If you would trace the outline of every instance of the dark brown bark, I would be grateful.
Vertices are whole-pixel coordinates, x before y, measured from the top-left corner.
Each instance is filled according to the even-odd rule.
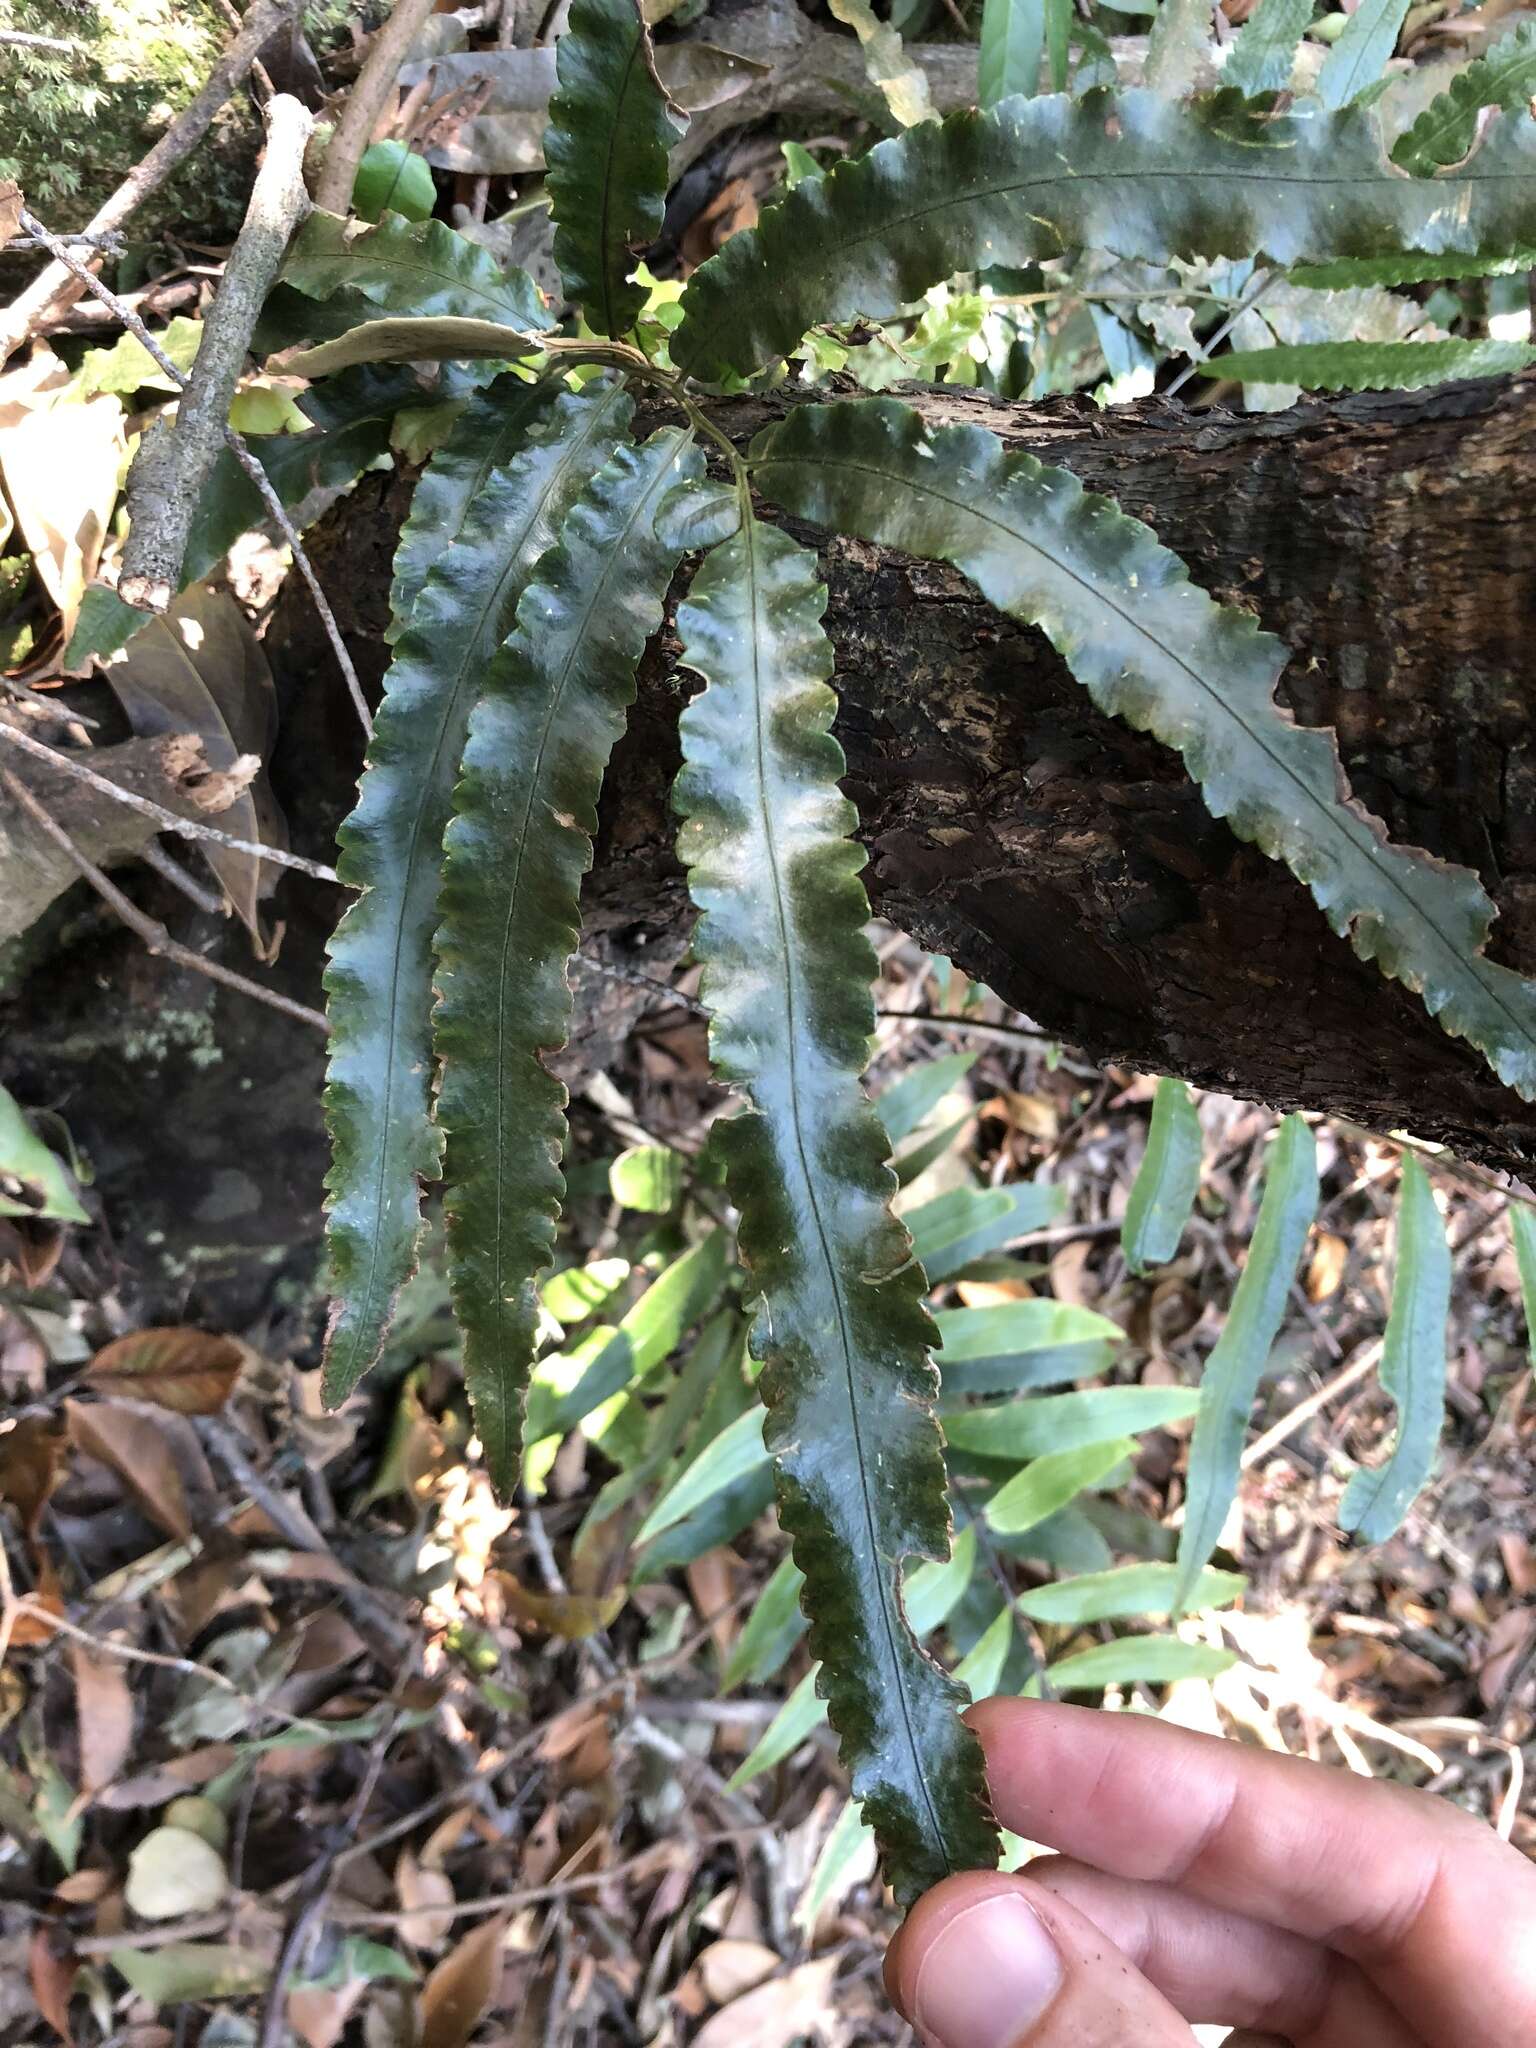
[[[1403,1127],[1517,1172],[1536,1154],[1536,1113],[1330,932],[1303,888],[1212,820],[1172,753],[1097,712],[1038,634],[997,616],[956,573],[859,543],[822,539],[851,791],[859,805],[874,907],[1088,1053],[1281,1105],[1326,1110],[1383,1130]],[[1248,418],[1154,401],[1103,413],[1084,401],[1021,408],[948,391],[916,399],[934,423],[981,417],[1012,443],[1070,467],[1149,522],[1214,594],[1249,607],[1295,651],[1282,691],[1302,720],[1336,725],[1353,787],[1400,837],[1477,868],[1500,906],[1494,953],[1536,974],[1536,500],[1536,384],[1473,384]],[[87,907],[57,924],[75,951],[0,991],[7,1077],[28,1102],[57,1102],[100,1162],[109,1211],[128,1242],[159,1230],[189,1307],[220,1283],[308,1265],[318,1234],[323,1148],[318,1107],[323,1049],[309,1034],[146,956]],[[676,711],[692,686],[667,632],[648,655],[632,728],[610,775],[583,947],[610,964],[663,973],[686,943],[688,920],[665,799],[676,762]],[[284,718],[272,774],[298,851],[327,859],[358,766],[356,727],[302,589],[291,582],[267,639]],[[314,539],[314,555],[365,680],[376,681],[400,484],[371,478]],[[273,979],[301,1001],[316,1002],[323,939],[341,900],[334,889],[287,875],[274,908],[290,927]],[[573,1066],[604,1067],[647,994],[596,975],[577,977],[584,1015]],[[241,964],[239,934],[211,921],[189,934],[185,905],[156,903],[175,931]],[[794,397],[722,404],[717,416],[743,439]]]

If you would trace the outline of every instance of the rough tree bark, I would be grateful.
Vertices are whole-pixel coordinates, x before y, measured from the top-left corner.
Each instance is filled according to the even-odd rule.
[[[1381,1130],[1404,1127],[1517,1173],[1536,1155],[1536,1110],[1502,1089],[1479,1060],[1332,936],[1303,888],[1212,820],[1173,754],[1097,712],[1038,634],[998,617],[956,573],[860,543],[823,542],[851,793],[859,804],[874,907],[1093,1057],[1171,1073],[1277,1105],[1329,1110]],[[1011,443],[1068,466],[1150,522],[1211,591],[1250,608],[1294,650],[1282,691],[1300,719],[1336,725],[1353,786],[1397,835],[1477,868],[1500,907],[1493,952],[1536,974],[1536,497],[1536,383],[1476,383],[1247,417],[1153,400],[1103,413],[1084,401],[1013,407],[956,391],[914,397],[934,424],[982,417]],[[238,1001],[145,958],[90,918],[89,982],[59,975],[29,1004],[25,978],[0,995],[0,1031],[28,1101],[57,1100],[124,1175],[121,1229],[218,1230],[227,1265],[309,1249],[319,1219],[321,1047],[278,1016],[237,1019]],[[587,905],[593,951],[653,971],[685,946],[688,922],[665,797],[676,761],[675,712],[691,685],[665,632],[647,659],[631,733],[614,763]],[[306,598],[291,584],[267,638],[285,719],[272,772],[298,850],[324,859],[358,764],[355,728]],[[372,477],[314,538],[313,552],[366,680],[378,678],[392,537],[406,498],[398,482]],[[116,1008],[203,1017],[185,1059],[171,1046],[154,1082],[124,1071],[107,1033],[68,1028],[107,984]],[[312,1003],[336,891],[290,875],[277,902],[290,936],[275,975],[288,992]],[[573,1063],[600,1066],[648,994],[580,976],[591,1004]],[[716,415],[739,439],[797,399],[722,402]],[[141,1104],[149,1165],[134,1168],[123,1117]],[[199,937],[237,960],[238,936],[212,925]],[[152,1122],[167,1093],[179,1112],[169,1139]],[[90,1046],[88,1069],[67,1054],[74,1036]]]

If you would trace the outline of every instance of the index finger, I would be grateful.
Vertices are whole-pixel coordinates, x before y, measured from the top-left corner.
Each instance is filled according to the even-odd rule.
[[[1423,1794],[1173,1727],[1145,1717],[1050,1703],[992,1699],[965,1716],[983,1744],[997,1817],[1010,1829],[1114,1875],[1173,1884],[1202,1899],[1315,1939],[1358,1962],[1426,2039],[1438,2044],[1536,2039],[1536,1870],[1518,1853],[1462,1811]]]

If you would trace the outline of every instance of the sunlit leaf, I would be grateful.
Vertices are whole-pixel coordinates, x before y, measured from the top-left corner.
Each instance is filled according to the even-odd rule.
[[[1083,1307],[1045,1299],[1027,1299],[988,1306],[940,1311],[934,1318],[943,1342],[937,1360],[946,1399],[957,1395],[1013,1392],[1092,1376],[1106,1369],[1113,1357],[1110,1345],[1121,1340],[1121,1332],[1109,1319]]]
[[[1079,1627],[1100,1621],[1174,1612],[1179,1570],[1172,1564],[1138,1563],[1100,1572],[1083,1574],[1018,1594],[1015,1603],[1019,1610],[1038,1622]],[[1197,1611],[1231,1604],[1244,1590],[1245,1580],[1240,1574],[1208,1569],[1200,1573],[1184,1604]]]
[[[1214,813],[1304,880],[1335,930],[1385,973],[1417,992],[1442,1028],[1475,1044],[1501,1079],[1527,1097],[1536,1096],[1536,986],[1483,952],[1495,909],[1474,872],[1389,841],[1381,824],[1354,798],[1340,797],[1343,773],[1333,733],[1295,725],[1273,700],[1287,651],[1246,613],[1219,606],[1189,581],[1183,567],[1144,527],[1064,471],[1004,451],[994,435],[968,425],[930,433],[919,415],[889,399],[796,408],[753,442],[754,479],[767,496],[802,518],[960,566],[999,609],[1042,627],[1098,705],[1179,749]]]
[[[609,1171],[609,1184],[614,1200],[629,1209],[645,1213],[662,1214],[674,1208],[681,1197],[685,1184],[685,1162],[681,1154],[667,1146],[642,1145],[629,1148],[616,1157]]]
[[[814,1931],[823,1913],[839,1903],[853,1886],[871,1873],[875,1862],[874,1836],[861,1819],[856,1800],[846,1801],[824,1842],[794,1913],[795,1924],[808,1934]]]
[[[740,1789],[793,1753],[827,1719],[827,1703],[817,1690],[818,1666],[800,1680],[762,1736],[727,1782],[733,1790]]]
[[[432,214],[436,201],[435,181],[424,158],[399,139],[371,143],[359,161],[351,199],[351,212],[362,221],[377,222],[385,212],[393,212],[411,221],[423,221]]]
[[[862,47],[867,75],[880,89],[896,121],[904,128],[935,118],[927,75],[906,52],[899,32],[889,22],[878,19],[869,0],[827,0],[830,9],[837,19],[854,28]]]
[[[994,1696],[1000,1684],[1014,1640],[1013,1608],[1005,1605],[970,1650],[955,1667],[954,1676],[970,1693],[973,1700],[980,1701]]]
[[[943,1411],[946,1436],[951,1445],[993,1458],[1034,1458],[1165,1425],[1195,1414],[1201,1396],[1191,1387],[1117,1386],[1038,1396],[993,1405],[952,1409],[947,1402]]]
[[[444,359],[512,361],[537,354],[541,343],[537,333],[523,334],[493,321],[442,316],[426,317],[385,316],[365,323],[319,345],[277,357],[272,366],[288,374],[316,379],[358,365]]]
[[[1380,79],[1394,50],[1409,7],[1409,0],[1361,0],[1325,59],[1315,89],[1322,104],[1331,111],[1349,104]]]
[[[1067,1506],[1082,1491],[1100,1484],[1127,1459],[1134,1456],[1137,1446],[1132,1438],[1118,1438],[1039,1456],[1002,1487],[985,1506],[987,1524],[1001,1534],[1014,1534],[1029,1530]]]
[[[813,558],[779,530],[746,517],[739,533],[706,557],[679,617],[685,660],[707,680],[682,717],[684,765],[675,793],[691,892],[703,915],[695,934],[717,1073],[747,1097],[746,1111],[718,1125],[746,1263],[763,1300],[755,1333],[783,1521],[805,1579],[813,1653],[828,1659],[824,1677],[853,1792],[880,1840],[888,1878],[905,1901],[947,1871],[992,1863],[996,1840],[983,1808],[980,1751],[955,1714],[964,1695],[915,1642],[902,1614],[897,1574],[905,1556],[944,1558],[950,1539],[922,1275],[890,1210],[886,1136],[859,1083],[874,1015],[868,989],[875,967],[851,808],[836,787],[843,757],[830,733],[832,653],[820,623],[825,600]]]
[[[1025,1182],[992,1188],[964,1187],[950,1191],[906,1213],[904,1221],[912,1236],[914,1252],[933,1283],[948,1278],[979,1258],[1058,1220],[1066,1209],[1066,1190],[1055,1184]]]
[[[1176,1609],[1187,1606],[1198,1575],[1214,1551],[1237,1486],[1250,1409],[1281,1322],[1319,1199],[1315,1139],[1299,1115],[1283,1120],[1269,1159],[1258,1219],[1232,1302],[1202,1378],[1199,1408],[1190,1447],[1185,1517],[1179,1540]]]
[[[753,1471],[767,1467],[768,1457],[763,1441],[764,1410],[754,1405],[717,1436],[655,1505],[637,1533],[636,1542],[643,1542],[695,1510],[703,1502]]]
[[[14,1097],[0,1085],[0,1216],[37,1216],[82,1223],[91,1221],[75,1192],[70,1176],[62,1161],[36,1136]]]
[[[1379,1465],[1358,1470],[1351,1478],[1338,1513],[1339,1527],[1369,1543],[1381,1543],[1394,1533],[1431,1473],[1444,1422],[1448,1316],[1452,1275],[1451,1252],[1427,1174],[1410,1151],[1402,1156],[1391,1308],[1385,1333],[1378,1378],[1398,1408],[1398,1429],[1389,1457]]]
[[[608,754],[623,732],[638,658],[661,620],[663,599],[680,551],[663,545],[656,532],[656,505],[680,480],[703,472],[686,428],[664,428],[638,450],[622,444],[571,506],[556,546],[543,556],[519,599],[514,630],[480,677],[444,842],[434,1040],[442,1071],[436,1114],[444,1133],[449,1278],[464,1343],[464,1373],[493,1486],[505,1499],[517,1485],[523,1400],[540,1325],[534,1277],[550,1261],[564,1191],[565,1089],[545,1065],[567,1042],[574,1007],[567,966],[579,938],[581,878],[589,866]]]
[[[632,327],[646,303],[645,287],[628,282],[637,254],[658,239],[668,180],[668,151],[680,131],[655,70],[649,34],[635,0],[575,0],[557,47],[557,89],[551,100],[544,140],[548,188],[556,230],[554,252],[568,291],[597,332],[616,337]]]
[[[1097,1690],[1110,1685],[1169,1684],[1183,1679],[1216,1677],[1238,1661],[1232,1652],[1171,1637],[1136,1636],[1098,1645],[1050,1664],[1045,1677],[1057,1692]]]
[[[875,1105],[893,1147],[909,1137],[953,1090],[957,1088],[976,1061],[977,1054],[961,1052],[918,1061],[882,1091]]]
[[[340,875],[361,891],[331,939],[326,984],[333,1030],[325,1110],[332,1143],[328,1236],[335,1306],[327,1341],[326,1395],[333,1404],[343,1398],[379,1355],[397,1290],[413,1268],[420,1221],[420,1183],[438,1175],[442,1140],[431,1119],[432,1071],[430,1012],[442,839],[474,695],[512,622],[525,583],[583,486],[613,451],[633,408],[624,392],[599,385],[558,397],[546,412],[522,386],[505,395],[498,387],[471,403],[432,462],[433,469],[473,483],[473,497],[448,488],[417,495],[401,541],[395,587],[426,566],[385,683],[356,808],[341,829]],[[435,527],[435,553],[425,536],[447,498],[460,506],[456,532]]]
[[[799,1602],[804,1577],[789,1555],[783,1558],[750,1610],[721,1675],[721,1687],[725,1692],[742,1683],[765,1683],[776,1675],[807,1628]]]

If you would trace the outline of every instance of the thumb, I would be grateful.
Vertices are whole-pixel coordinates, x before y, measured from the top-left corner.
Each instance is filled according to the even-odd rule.
[[[1193,2034],[1182,2017],[1090,1920],[1060,1897],[1025,1878],[995,1873],[970,1873],[947,1879],[919,1901],[891,1945],[885,1972],[888,1992],[929,2048],[1193,2048]]]

